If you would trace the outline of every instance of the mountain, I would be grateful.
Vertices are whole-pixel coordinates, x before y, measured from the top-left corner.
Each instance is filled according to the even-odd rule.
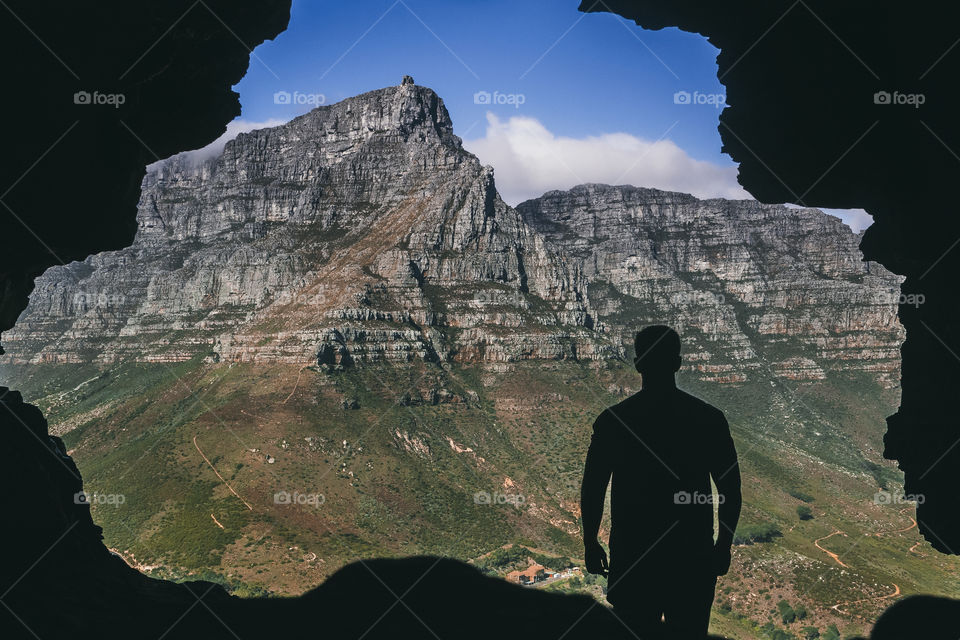
[[[742,548],[727,584],[737,591],[717,601],[725,634],[751,638],[773,604],[755,597],[759,590],[808,605],[817,624],[855,625],[882,605],[894,576],[903,591],[939,592],[958,567],[948,559],[924,564],[900,548],[906,534],[873,537],[858,548],[872,559],[843,570],[816,543],[836,529],[874,533],[898,528],[905,516],[871,501],[878,487],[895,491],[901,477],[879,454],[884,417],[897,404],[902,329],[896,318],[900,279],[859,254],[857,234],[822,211],[691,196],[632,186],[582,185],[509,207],[497,194],[493,172],[463,148],[441,99],[430,89],[405,83],[318,108],[282,126],[241,134],[212,159],[179,156],[154,166],[144,179],[134,246],[47,271],[38,281],[29,306],[6,339],[0,372],[40,406],[77,461],[90,493],[125,498],[92,505],[109,545],[133,564],[163,576],[199,575],[244,590],[299,593],[354,558],[440,552],[500,570],[485,559],[499,548],[528,548],[539,559],[578,554],[578,479],[593,417],[640,385],[631,365],[633,331],[649,323],[667,323],[681,331],[685,346],[681,384],[727,411],[747,479],[744,526],[776,528],[782,538]],[[814,520],[797,522],[796,507],[813,500]]]
[[[840,221],[814,210],[769,206],[750,201],[700,200],[688,195],[641,188],[586,185],[510,207],[496,194],[492,171],[463,149],[441,100],[431,89],[405,85],[368,93],[309,113],[282,126],[239,135],[219,156],[193,165],[186,156],[163,163],[144,179],[135,246],[46,273],[10,341],[11,362],[184,361],[202,352],[213,360],[304,363],[318,358],[328,363],[376,361],[507,362],[526,359],[606,360],[625,356],[625,340],[639,324],[660,319],[684,328],[699,355],[695,367],[703,379],[736,381],[767,365],[785,377],[815,379],[837,363],[874,372],[888,386],[897,380],[901,331],[893,312],[898,279],[878,265],[861,261],[856,237]]]

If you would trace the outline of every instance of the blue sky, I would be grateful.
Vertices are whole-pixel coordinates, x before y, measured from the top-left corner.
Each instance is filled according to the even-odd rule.
[[[669,137],[698,158],[720,162],[717,108],[673,104],[673,93],[682,90],[722,93],[723,88],[716,79],[716,50],[702,38],[673,29],[649,33],[614,15],[578,13],[578,0],[444,0],[368,0],[341,4],[324,0],[295,0],[289,30],[258,48],[247,77],[238,86],[247,120],[292,116],[306,109],[273,105],[273,92],[283,90],[323,94],[332,102],[376,88],[397,84],[405,72],[443,96],[459,135],[470,138],[485,123],[486,106],[474,104],[474,93],[484,91],[526,95],[526,102],[519,110],[508,104],[492,108],[504,116],[523,114],[535,117],[556,134],[576,136],[622,131],[656,140],[678,120]]]
[[[721,152],[717,121],[725,91],[716,78],[716,50],[699,36],[674,29],[650,32],[611,14],[583,14],[577,11],[579,0],[371,0],[345,3],[322,0],[294,0],[290,27],[275,40],[257,47],[247,76],[237,85],[244,113],[230,132],[286,121],[320,103],[329,104],[372,89],[398,84],[404,73],[440,93],[467,148],[496,169],[497,186],[510,204],[553,188],[566,188],[587,181],[634,184],[692,192],[699,196],[748,197],[735,182],[736,165]],[[298,104],[276,104],[275,93],[288,92]],[[842,216],[860,227],[864,218],[855,214]]]

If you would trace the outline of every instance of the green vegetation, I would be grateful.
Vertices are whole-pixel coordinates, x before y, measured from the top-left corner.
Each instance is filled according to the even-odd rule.
[[[760,524],[742,524],[738,526],[734,538],[734,544],[739,544],[748,545],[756,543],[763,543],[770,542],[775,538],[783,536],[780,530],[776,525],[769,523],[762,523]]]
[[[835,624],[831,624],[827,626],[825,632],[821,635],[822,640],[840,640],[841,636],[839,630]]]
[[[378,366],[331,372],[316,368],[206,363],[201,358],[170,365],[124,364],[108,370],[78,365],[26,368],[14,372],[27,396],[45,410],[53,428],[69,425],[63,438],[83,473],[87,491],[125,494],[123,506],[97,505],[92,512],[110,547],[172,579],[212,579],[237,594],[299,594],[350,561],[365,557],[440,554],[470,561],[487,574],[502,575],[533,560],[555,571],[583,563],[577,507],[583,460],[593,420],[602,407],[620,401],[638,381],[627,363],[512,363],[510,372],[415,362],[406,367]],[[905,593],[960,594],[960,562],[906,552],[916,541],[916,530],[881,536],[865,535],[909,526],[902,509],[874,507],[870,499],[882,478],[893,491],[902,482],[893,465],[878,460],[866,465],[857,437],[879,444],[885,416],[895,401],[855,375],[801,388],[804,406],[760,374],[742,385],[706,384],[685,373],[680,385],[726,410],[741,459],[745,499],[731,573],[720,580],[713,619],[717,633],[746,640],[829,637],[836,616],[845,617],[844,632],[867,634],[866,623],[892,601],[883,599],[896,583]],[[587,593],[602,601],[607,580],[586,574],[549,583],[545,588],[562,593]],[[278,490],[325,496],[321,506],[278,505],[272,498]],[[848,564],[843,568],[812,543],[836,530],[845,532],[820,543]],[[241,499],[236,498],[201,457],[193,439]],[[818,518],[800,526],[801,518],[816,503]],[[879,598],[833,611],[833,605],[865,598]],[[345,399],[356,400],[356,408],[343,408]]]
[[[797,515],[801,521],[805,521],[813,519],[813,513],[810,507],[803,505],[799,505],[796,510]]]
[[[536,552],[519,545],[513,545],[507,548],[497,549],[484,557],[474,562],[475,566],[485,573],[494,574],[525,567],[530,559],[548,569],[555,571],[561,571],[574,566],[569,557],[556,557]]]
[[[786,600],[780,600],[777,604],[777,610],[781,617],[782,622],[786,624],[791,624],[797,620],[797,616],[795,611]]]
[[[764,633],[765,637],[771,640],[794,640],[795,636],[784,630],[778,628],[771,622],[767,622],[759,629]]]

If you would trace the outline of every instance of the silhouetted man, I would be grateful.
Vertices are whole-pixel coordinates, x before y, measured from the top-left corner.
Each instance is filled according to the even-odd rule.
[[[740,477],[736,453],[724,413],[676,387],[675,375],[681,363],[679,334],[666,326],[655,325],[638,332],[635,342],[635,367],[642,377],[642,390],[602,413],[596,420],[584,470],[581,499],[586,568],[589,573],[608,574],[608,599],[615,611],[641,637],[700,638],[706,637],[717,576],[727,573],[730,565],[730,549],[741,506]],[[607,486],[612,476],[609,573],[606,554],[598,539]],[[714,543],[714,500],[711,489],[711,476],[718,489],[719,535]]]

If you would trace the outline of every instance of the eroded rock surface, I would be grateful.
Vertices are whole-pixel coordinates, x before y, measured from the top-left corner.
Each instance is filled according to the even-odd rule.
[[[869,371],[885,387],[897,384],[901,330],[895,316],[899,279],[874,263],[863,263],[857,236],[838,220],[815,210],[763,205],[752,201],[699,200],[690,195],[624,186],[585,185],[509,207],[497,194],[492,170],[463,149],[441,99],[432,90],[406,82],[317,109],[282,126],[242,134],[217,157],[197,163],[182,155],[154,168],[144,180],[134,246],[46,272],[16,329],[7,334],[8,362],[179,361],[201,355],[215,361],[293,362],[350,368],[374,361],[507,362],[529,359],[604,360],[627,357],[632,332],[644,323],[667,322],[681,328],[688,340],[688,366],[704,380],[739,383],[761,368],[797,380],[821,379],[836,366]]]

